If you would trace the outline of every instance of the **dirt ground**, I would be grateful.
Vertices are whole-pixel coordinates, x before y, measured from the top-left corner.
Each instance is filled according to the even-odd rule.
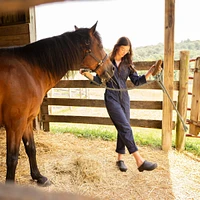
[[[39,168],[42,174],[48,177],[52,184],[45,188],[37,186],[37,184],[31,180],[28,161],[23,145],[21,145],[20,156],[16,174],[16,180],[17,184],[38,188],[46,192],[71,192],[75,194],[79,194],[94,197],[103,200],[153,200],[158,199],[175,200],[195,200],[200,199],[200,163],[198,159],[193,156],[178,153],[173,150],[166,153],[159,149],[153,149],[149,147],[139,147],[140,152],[147,160],[158,163],[158,168],[151,172],[146,172],[140,173],[137,168],[133,158],[128,154],[125,155],[124,159],[128,168],[127,172],[121,172],[117,169],[115,164],[116,160],[115,146],[115,142],[105,141],[98,139],[89,139],[79,138],[70,133],[61,134],[45,133],[41,131],[35,133],[35,137],[37,152],[37,159]],[[1,129],[0,134],[0,182],[4,184],[6,171],[5,131]]]

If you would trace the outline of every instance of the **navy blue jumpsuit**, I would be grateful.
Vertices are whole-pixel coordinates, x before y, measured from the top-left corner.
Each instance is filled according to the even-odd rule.
[[[132,129],[130,125],[130,100],[129,95],[127,90],[118,91],[106,89],[105,92],[104,96],[105,100],[105,104],[109,115],[118,132],[117,137],[116,152],[121,154],[125,154],[125,146],[126,146],[130,154],[131,154],[137,151],[138,149],[135,143],[133,136]],[[114,74],[113,78],[116,83],[115,83],[111,80],[106,83],[106,84],[108,88],[125,89],[127,88],[126,82],[128,78],[129,77],[132,82],[135,86],[138,86],[143,84],[147,82],[146,81],[145,75],[139,76],[136,71],[135,71],[130,67],[126,65],[121,62],[120,66],[118,68],[117,66],[115,62],[116,61],[112,61],[115,67]],[[99,82],[99,77],[95,75],[94,80],[95,81]]]

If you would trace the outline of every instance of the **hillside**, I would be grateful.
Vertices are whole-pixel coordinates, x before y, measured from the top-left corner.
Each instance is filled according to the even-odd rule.
[[[134,49],[134,61],[140,61],[144,60],[147,61],[152,60],[163,59],[164,57],[164,44],[160,43],[156,45],[138,47]],[[180,51],[185,50],[189,50],[190,52],[190,58],[196,58],[200,56],[200,40],[192,41],[188,40],[182,41],[179,43],[175,43],[174,55],[174,59],[176,60],[180,59],[179,58]]]
[[[160,44],[148,46],[143,46],[132,49],[134,50],[134,61],[148,61],[162,59],[163,61],[164,55],[164,44],[162,43],[158,43]],[[179,57],[180,51],[185,50],[189,50],[190,52],[190,58],[196,58],[200,56],[200,40],[192,41],[188,40],[182,41],[179,43],[175,43],[174,58],[174,60],[179,60]],[[111,53],[111,49],[105,49],[107,53]]]

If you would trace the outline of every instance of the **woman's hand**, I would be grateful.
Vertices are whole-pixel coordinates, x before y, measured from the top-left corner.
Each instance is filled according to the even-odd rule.
[[[154,76],[160,73],[162,69],[162,65],[161,67],[162,63],[162,60],[158,60],[154,65],[152,65],[148,71],[145,76],[147,80],[151,75]]]
[[[89,73],[91,72],[89,72],[90,70],[85,69],[81,69],[80,68],[79,73],[83,75],[90,80],[93,80],[93,75]]]
[[[162,69],[162,60],[159,60],[154,64],[155,68],[154,66],[154,71],[152,72],[152,76],[154,76],[158,74],[160,74],[160,73]]]

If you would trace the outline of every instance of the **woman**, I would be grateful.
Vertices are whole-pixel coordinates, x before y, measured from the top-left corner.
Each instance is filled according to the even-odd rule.
[[[105,84],[107,84],[107,88],[105,92],[105,104],[109,115],[111,119],[117,130],[117,138],[116,151],[118,154],[116,163],[120,171],[124,172],[128,170],[122,158],[125,153],[125,147],[127,148],[130,154],[134,156],[139,171],[141,172],[145,170],[149,171],[154,170],[157,166],[157,164],[146,161],[140,154],[134,140],[132,129],[130,125],[130,100],[129,95],[127,90],[126,82],[129,77],[132,82],[135,86],[138,86],[146,83],[148,78],[151,76],[155,69],[154,64],[145,75],[139,76],[133,66],[132,56],[133,56],[132,46],[130,40],[126,37],[120,37],[114,47],[110,55],[110,59],[115,67],[114,75],[110,81]],[[80,71],[80,73],[84,75],[90,79],[96,82],[101,83],[100,77],[96,76],[93,77],[89,72]]]

